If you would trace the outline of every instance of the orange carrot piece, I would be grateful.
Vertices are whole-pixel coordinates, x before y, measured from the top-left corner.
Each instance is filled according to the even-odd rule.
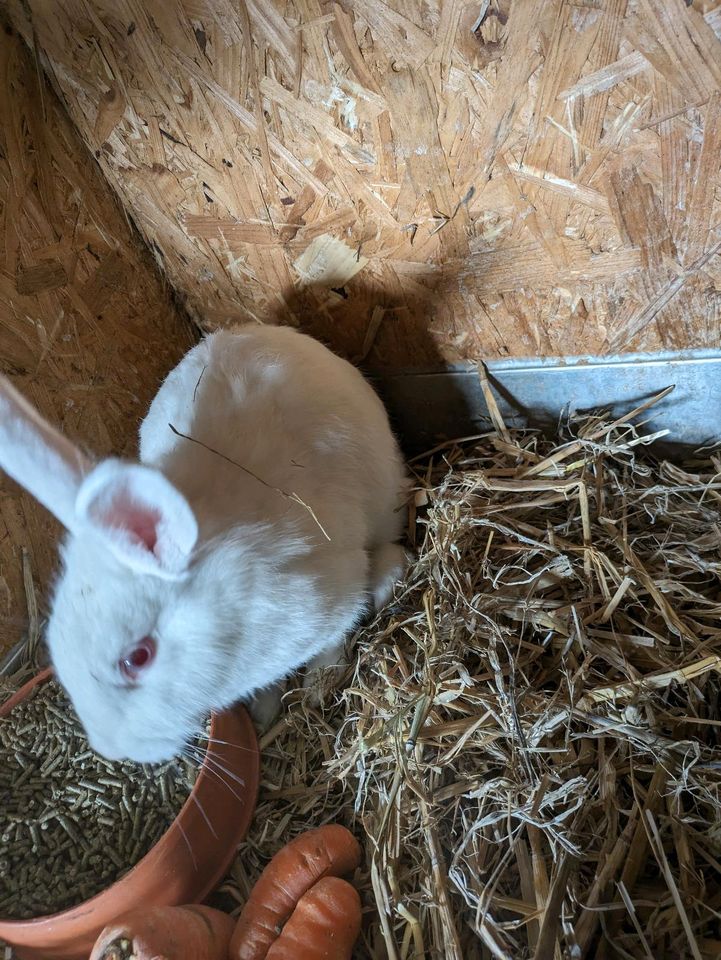
[[[227,960],[229,945],[235,924],[233,918],[220,911],[197,905],[179,907],[153,907],[130,912],[105,928],[94,945],[90,960],[172,960]]]
[[[361,907],[360,898],[355,888],[344,880],[329,875],[320,880],[301,898],[282,932],[268,950],[266,960],[350,960],[353,948],[361,927]]]
[[[302,896],[323,877],[330,876],[338,877],[351,873],[360,863],[361,849],[353,835],[341,825],[332,824],[308,831],[287,844],[268,864],[255,885],[240,915],[231,941],[230,960],[264,960],[270,946],[274,942]]]

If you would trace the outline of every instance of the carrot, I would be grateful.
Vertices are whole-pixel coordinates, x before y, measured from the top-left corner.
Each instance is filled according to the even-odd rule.
[[[355,888],[344,880],[329,875],[320,880],[301,898],[282,932],[267,952],[267,960],[350,960],[353,946],[359,934],[361,925],[361,907],[360,898]]]
[[[313,885],[326,876],[341,876],[351,872],[359,865],[361,854],[360,846],[351,833],[340,825],[332,824],[308,831],[287,844],[268,864],[255,885],[239,917],[230,945],[230,960],[264,960],[269,948],[294,910],[298,901]]]
[[[229,944],[235,924],[231,917],[220,911],[202,906],[190,905],[181,907],[161,907],[141,908],[128,913],[104,929],[95,944],[89,960],[227,960]]]

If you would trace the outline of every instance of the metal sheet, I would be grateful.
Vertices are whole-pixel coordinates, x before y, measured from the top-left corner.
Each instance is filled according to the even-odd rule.
[[[682,352],[604,357],[582,356],[562,359],[502,360],[488,362],[489,376],[506,423],[517,426],[528,424],[550,429],[564,411],[576,412],[607,408],[619,416],[669,385],[675,385],[674,391],[645,415],[646,431],[669,430],[665,453],[675,453],[721,439],[721,351],[703,350]],[[410,454],[429,448],[442,440],[481,432],[489,428],[488,413],[475,367],[463,365],[440,370],[404,371],[372,378],[388,408],[405,450]]]

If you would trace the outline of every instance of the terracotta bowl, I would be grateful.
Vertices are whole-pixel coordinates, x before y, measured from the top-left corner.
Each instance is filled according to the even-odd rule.
[[[238,708],[212,717],[210,746],[207,753],[234,774],[228,784],[208,772],[207,763],[203,766],[190,796],[167,831],[143,859],[117,882],[91,899],[63,912],[27,921],[0,921],[0,939],[12,945],[21,960],[86,960],[100,931],[117,917],[139,905],[177,905],[203,901],[223,877],[235,855],[237,846],[246,833],[255,808],[259,778],[259,756],[255,729],[245,709]],[[38,686],[51,678],[52,670],[45,670],[36,676],[0,707],[0,717],[5,716]],[[201,807],[212,825],[216,836],[201,813]]]

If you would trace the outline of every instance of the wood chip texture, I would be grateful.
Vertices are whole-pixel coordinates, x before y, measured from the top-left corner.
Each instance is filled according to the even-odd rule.
[[[12,19],[45,64],[75,123],[178,293],[204,329],[246,320],[297,324],[372,368],[432,365],[447,360],[716,346],[721,308],[720,155],[721,129],[721,4],[712,0],[483,0],[363,0],[359,2],[216,0],[8,0]],[[29,274],[22,285],[60,283],[61,273]]]
[[[162,378],[192,340],[189,324],[182,323],[149,254],[130,226],[107,183],[20,38],[0,29],[0,369],[49,418],[85,448],[99,455],[134,453],[138,423]],[[49,515],[4,475],[0,477],[0,656],[30,628],[35,631],[46,612],[45,596],[57,562],[59,527]]]

